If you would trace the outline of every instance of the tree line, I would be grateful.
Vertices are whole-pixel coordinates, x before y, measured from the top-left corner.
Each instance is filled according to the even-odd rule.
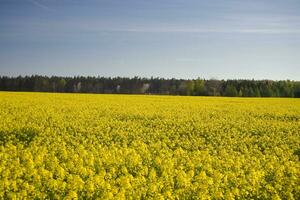
[[[248,97],[300,97],[300,81],[280,80],[282,81],[264,80],[221,80],[211,79],[207,80],[198,78],[199,79],[191,79],[187,80],[183,79],[177,79],[153,78],[155,77],[147,78],[135,77],[131,78],[119,77],[86,77],[80,76],[70,77],[50,76],[52,77],[34,75],[30,76],[20,76],[16,77],[0,76],[0,91],[25,91],[48,92],[84,93],[126,94],[151,94],[174,95],[213,96]]]

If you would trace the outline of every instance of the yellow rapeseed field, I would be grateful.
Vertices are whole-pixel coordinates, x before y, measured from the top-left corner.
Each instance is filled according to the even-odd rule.
[[[195,97],[128,95],[66,94],[32,93],[18,93],[0,92],[0,199],[155,199],[300,199],[300,99]]]

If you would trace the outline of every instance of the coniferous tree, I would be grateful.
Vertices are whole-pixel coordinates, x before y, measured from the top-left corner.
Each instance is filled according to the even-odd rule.
[[[227,85],[225,91],[225,96],[231,97],[235,97],[239,95],[238,94],[237,90],[234,86],[230,84],[231,85]]]
[[[14,77],[0,76],[0,90],[5,91],[26,91],[49,92],[71,92],[94,93],[109,93],[132,94],[164,94],[179,95],[220,96],[218,95],[229,96],[258,97],[300,97],[300,81],[275,81],[235,80],[216,80],[214,79],[206,80],[199,79],[193,80],[153,78],[148,79],[138,77],[130,78],[114,77],[116,78],[97,77],[60,77],[54,76],[50,77],[33,75],[34,76],[23,76]]]

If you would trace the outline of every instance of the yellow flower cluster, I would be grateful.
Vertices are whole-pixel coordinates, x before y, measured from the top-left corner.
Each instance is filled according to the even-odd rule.
[[[300,199],[300,101],[296,99],[281,99],[192,97],[125,95],[63,94],[31,93],[18,93],[0,92],[0,199],[137,199]]]

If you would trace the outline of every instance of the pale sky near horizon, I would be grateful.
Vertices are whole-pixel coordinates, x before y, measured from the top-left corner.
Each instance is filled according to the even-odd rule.
[[[284,79],[300,80],[300,0],[127,0],[0,0],[0,75],[14,76],[31,74],[69,76],[79,75],[88,76],[121,76],[130,77],[134,76],[147,77],[183,78],[252,79]]]

